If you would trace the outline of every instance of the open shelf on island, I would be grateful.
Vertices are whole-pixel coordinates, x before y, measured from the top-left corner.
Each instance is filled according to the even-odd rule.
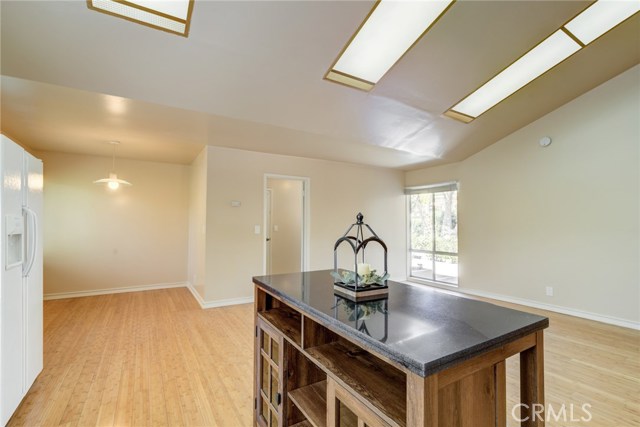
[[[305,386],[289,392],[289,397],[292,401],[307,419],[311,426],[316,427],[326,427],[326,408],[327,404],[326,399],[326,381],[321,381],[316,383]]]
[[[260,311],[258,314],[277,329],[283,333],[285,337],[289,339],[299,346],[301,345],[301,314],[285,306],[279,306],[264,311]]]
[[[378,358],[365,350],[343,339],[306,349],[308,355],[316,360],[345,385],[367,401],[384,416],[399,426],[406,426],[406,376],[403,372]]]
[[[302,317],[299,312],[277,298],[261,289],[256,290],[256,300],[255,304],[258,315],[282,333],[284,337],[298,346],[301,346]]]

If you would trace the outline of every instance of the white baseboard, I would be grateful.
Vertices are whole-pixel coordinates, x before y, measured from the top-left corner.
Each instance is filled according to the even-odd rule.
[[[125,287],[105,289],[86,291],[79,291],[45,294],[43,297],[44,300],[52,300],[61,299],[82,297],[131,292],[135,292],[153,290],[173,288],[184,287],[188,287],[188,283],[181,282],[179,283],[171,283],[159,284],[145,285]]]
[[[632,329],[640,330],[640,322],[637,322],[619,318],[570,308],[549,304],[539,302],[527,299],[496,294],[488,292],[470,289],[462,289],[458,288],[449,290],[455,292],[512,303],[550,311],[591,320]]]
[[[186,282],[181,282],[177,283],[173,283],[146,285],[126,287],[85,291],[80,291],[44,294],[43,300],[52,300],[112,294],[153,290],[186,287],[192,294],[199,304],[204,309],[213,308],[241,304],[253,303],[254,299],[253,296],[249,297],[236,298],[211,301],[204,301],[200,295],[190,283]]]
[[[215,308],[233,305],[253,303],[254,301],[254,296],[246,297],[226,299],[211,301],[205,301],[199,293],[195,289],[192,284],[188,283],[187,287],[190,291],[201,307],[203,309]]]

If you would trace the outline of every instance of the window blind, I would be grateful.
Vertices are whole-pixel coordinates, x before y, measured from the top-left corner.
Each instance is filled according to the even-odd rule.
[[[448,182],[430,185],[409,187],[405,187],[405,195],[419,194],[426,193],[436,193],[454,191],[458,191],[458,184],[457,180],[452,182]]]

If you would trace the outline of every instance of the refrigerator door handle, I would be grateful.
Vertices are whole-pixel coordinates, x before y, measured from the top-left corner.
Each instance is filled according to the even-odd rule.
[[[27,259],[23,266],[23,277],[27,277],[29,275],[34,263],[36,254],[36,248],[38,243],[37,238],[37,216],[36,212],[29,208],[25,206],[22,211],[26,214],[28,227],[27,229],[28,237]]]

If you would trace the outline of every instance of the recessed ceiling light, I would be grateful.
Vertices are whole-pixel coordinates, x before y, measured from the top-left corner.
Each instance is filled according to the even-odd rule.
[[[445,115],[467,122],[477,117],[550,69],[580,49],[580,45],[562,30],[557,31],[513,63],[478,89],[450,109]],[[464,115],[470,120],[463,120],[454,115]]]
[[[160,0],[156,1],[144,0],[87,0],[88,7],[93,10],[115,16],[165,31],[184,36],[188,36],[191,15],[193,7],[193,0]]]
[[[636,0],[601,0],[594,3],[564,26],[569,31],[585,45],[588,44],[628,18],[640,11],[640,1]]]
[[[404,1],[380,0],[375,5],[365,20],[324,77],[329,80],[364,90],[370,90],[395,63],[409,50],[444,13],[454,0],[419,1]]]

